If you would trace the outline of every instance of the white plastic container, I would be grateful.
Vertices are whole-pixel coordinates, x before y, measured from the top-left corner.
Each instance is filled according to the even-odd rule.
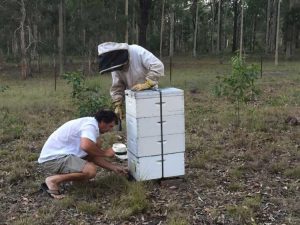
[[[127,137],[128,159],[128,165],[130,172],[136,180],[148,180],[180,176],[184,175],[185,132],[184,117],[184,91],[176,88],[166,88],[161,90],[161,97],[159,91],[148,90],[144,91],[136,92],[128,90],[125,91],[126,103],[126,117]]]
[[[159,117],[152,117],[136,118],[130,115],[126,115],[127,136],[132,137],[140,138],[143,137],[160,136],[161,134],[161,118]],[[173,115],[163,116],[162,121],[162,123],[163,135],[174,134],[181,134],[185,133],[184,122],[184,118],[183,114],[179,115]]]
[[[138,157],[143,157],[147,156],[160,155],[162,151],[161,148],[161,136],[154,136],[152,137],[145,137],[139,138],[131,137],[127,137],[127,142],[128,148],[132,153]],[[185,137],[184,133],[180,133],[182,134],[174,134],[164,135],[163,138],[163,150],[164,154],[169,154],[173,153],[184,152],[185,150]]]
[[[133,153],[128,152],[128,159],[129,169],[133,177],[138,181],[155,179],[159,179],[163,177],[174,177],[181,176],[185,174],[184,159],[184,153],[179,153],[169,154],[163,155],[163,164],[161,155],[148,157],[144,157],[138,158],[132,154]]]
[[[137,92],[127,90],[125,91],[126,101],[126,114],[130,115],[136,118],[155,117],[160,117],[160,95],[159,91],[148,90]],[[183,90],[175,88],[167,88],[161,89],[162,95],[162,116],[169,115],[173,115],[177,114],[184,115],[184,94]]]

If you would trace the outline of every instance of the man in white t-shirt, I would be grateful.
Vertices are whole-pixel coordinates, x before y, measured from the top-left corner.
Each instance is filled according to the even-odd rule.
[[[51,197],[58,199],[65,197],[59,192],[59,185],[64,182],[73,181],[86,181],[96,176],[97,166],[113,171],[118,174],[127,175],[127,169],[120,166],[115,165],[103,158],[106,157],[112,157],[115,155],[113,149],[102,150],[97,146],[96,141],[99,135],[111,131],[119,119],[113,111],[104,110],[96,112],[95,117],[85,117],[69,121],[64,124],[52,133],[44,145],[38,160],[47,174],[52,174],[45,179],[45,183],[42,183],[41,188]]]

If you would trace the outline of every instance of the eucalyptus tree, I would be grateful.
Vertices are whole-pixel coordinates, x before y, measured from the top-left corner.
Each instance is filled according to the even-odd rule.
[[[275,66],[279,65],[278,64],[278,55],[279,41],[279,37],[280,21],[280,6],[281,0],[278,0],[277,11],[277,18],[276,33],[276,42],[275,47],[276,45],[275,50]]]
[[[244,21],[243,23],[244,19],[244,0],[241,0],[241,16],[240,31],[240,44],[239,53],[239,57],[242,58],[243,50],[243,33]]]
[[[126,25],[125,34],[125,38],[124,38],[126,43],[128,43],[128,0],[125,0],[125,13]]]
[[[146,47],[147,43],[147,29],[149,22],[149,15],[152,2],[152,0],[139,0],[140,14],[139,19],[139,44],[144,47]]]
[[[297,46],[297,42],[298,42],[298,46],[299,48],[299,44],[300,22],[300,2],[296,0],[284,0],[282,5],[283,11],[283,24],[282,28],[283,33],[283,37],[285,48],[285,55],[286,59],[290,59],[293,55]]]
[[[239,5],[238,0],[233,0],[233,13],[234,15],[233,20],[233,24],[232,41],[232,52],[235,52],[237,49],[237,41],[238,25],[238,24],[239,7],[238,7]]]
[[[195,22],[194,37],[193,52],[193,56],[196,57],[197,55],[196,51],[197,47],[197,41],[198,25],[198,16],[199,8],[199,4],[198,0],[194,0],[194,4],[196,5],[195,18]]]
[[[266,34],[266,53],[274,52],[275,51],[276,35],[277,23],[278,5],[278,1],[280,0],[269,0],[268,2],[267,11],[268,9],[267,16],[267,23],[269,23],[265,26],[268,28]]]
[[[165,17],[164,14],[165,16],[164,10],[165,12],[164,8],[165,10],[165,0],[162,0],[161,15],[161,20],[160,35],[160,58],[162,58],[162,50],[163,40],[164,24]]]
[[[246,0],[245,3],[245,8],[244,25],[245,23],[244,32],[244,48],[250,50],[248,51],[253,52],[256,50],[262,51],[265,42],[265,38],[261,38],[260,42],[262,43],[259,45],[257,38],[259,31],[263,34],[266,29],[265,13],[266,9],[266,1],[258,0]]]
[[[64,25],[64,14],[65,0],[60,0],[58,9],[59,21],[59,33],[58,40],[59,58],[59,70],[61,76],[64,72]]]
[[[220,52],[221,35],[221,14],[222,0],[219,0],[218,3],[218,18],[217,33],[217,54],[221,53]]]

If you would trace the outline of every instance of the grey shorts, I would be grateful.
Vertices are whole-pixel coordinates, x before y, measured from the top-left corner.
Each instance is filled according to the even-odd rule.
[[[48,161],[45,162],[41,164],[42,168],[46,174],[62,174],[75,173],[82,172],[83,169],[87,161],[83,159],[73,155],[67,155],[60,158]]]

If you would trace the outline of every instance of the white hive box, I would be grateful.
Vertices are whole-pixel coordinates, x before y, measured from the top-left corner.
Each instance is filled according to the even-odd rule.
[[[125,91],[126,101],[126,114],[130,115],[136,118],[153,117],[160,117],[160,95],[158,91],[148,90],[137,92],[127,90]],[[163,116],[168,115],[173,115],[177,114],[184,115],[184,99],[183,90],[175,88],[166,88],[161,90],[163,96],[162,103],[162,108]]]
[[[164,163],[162,163],[162,159],[161,155],[154,156],[148,157],[144,157],[138,158],[129,152],[128,153],[128,167],[132,176],[138,181],[156,179],[164,178],[169,177],[175,177],[184,175],[185,171],[184,164],[184,152],[164,155],[163,156]]]
[[[126,101],[126,120],[127,134],[128,162],[129,170],[136,180],[147,180],[184,175],[184,162],[185,140],[184,115],[184,99],[183,90],[175,88],[166,88],[161,90],[161,97],[159,91],[148,90],[139,92],[135,92],[128,90],[125,91]],[[162,163],[162,158],[164,159]]]
[[[127,137],[127,146],[130,152],[136,156],[137,157],[143,157],[155,155],[160,155],[162,150],[161,149],[161,137],[159,136],[155,136],[153,137],[143,137],[141,138]],[[185,138],[184,134],[172,134],[168,135],[164,135],[163,138],[163,144],[164,154],[168,154],[182,152],[185,150]]]

